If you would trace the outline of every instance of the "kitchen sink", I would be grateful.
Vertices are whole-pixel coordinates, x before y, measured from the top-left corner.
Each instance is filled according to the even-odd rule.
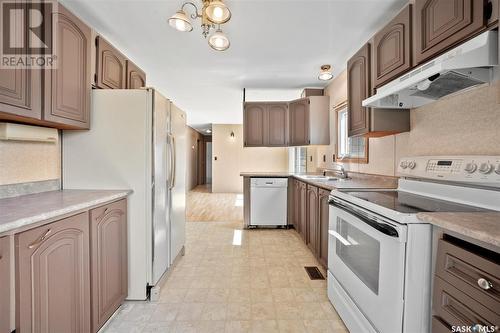
[[[300,178],[316,181],[320,182],[324,182],[335,181],[339,179],[335,177],[316,175],[301,175]]]

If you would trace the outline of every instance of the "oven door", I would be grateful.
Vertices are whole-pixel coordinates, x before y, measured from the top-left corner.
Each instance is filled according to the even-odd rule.
[[[334,197],[330,199],[329,246],[328,268],[343,290],[343,295],[347,294],[351,301],[355,303],[358,309],[352,309],[351,313],[360,313],[377,332],[401,332],[404,306],[403,294],[404,280],[406,234],[406,227],[356,206]]]

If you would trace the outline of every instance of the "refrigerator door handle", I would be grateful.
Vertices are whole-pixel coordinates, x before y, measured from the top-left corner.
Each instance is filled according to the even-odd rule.
[[[172,135],[172,147],[173,153],[172,166],[173,164],[172,171],[172,188],[175,187],[176,181],[176,143],[175,136]]]
[[[174,180],[175,174],[175,140],[172,134],[167,134],[168,142],[169,154],[169,172],[168,187],[170,190],[174,187],[175,183],[174,184],[175,178]]]

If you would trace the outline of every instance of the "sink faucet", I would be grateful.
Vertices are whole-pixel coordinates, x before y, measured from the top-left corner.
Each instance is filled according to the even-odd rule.
[[[348,173],[345,169],[343,165],[336,165],[336,169],[334,170],[324,169],[323,172],[323,176],[326,176],[326,173],[332,171],[330,172],[334,172],[337,177],[343,179],[348,179]]]
[[[348,178],[348,173],[345,169],[343,165],[341,165],[339,169],[340,169],[338,175],[339,173],[340,178],[344,179],[348,179],[349,177]]]

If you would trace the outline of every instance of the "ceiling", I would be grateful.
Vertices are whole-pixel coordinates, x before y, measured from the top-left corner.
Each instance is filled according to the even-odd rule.
[[[316,80],[321,64],[332,64],[335,75],[345,68],[347,59],[355,52],[405,4],[405,0],[225,0],[232,12],[232,19],[222,27],[231,40],[231,47],[226,52],[219,52],[211,49],[201,34],[199,20],[194,22],[194,30],[189,33],[178,32],[168,26],[167,20],[182,4],[183,0],[62,0],[64,4],[111,42],[147,73],[148,86],[154,87],[185,111],[190,125],[217,123],[242,123],[242,89],[247,87],[247,101],[252,91],[259,91],[258,96],[269,94],[269,99],[284,99],[290,96],[299,96],[302,87],[323,87],[326,83]],[[201,0],[192,0],[198,4]]]

